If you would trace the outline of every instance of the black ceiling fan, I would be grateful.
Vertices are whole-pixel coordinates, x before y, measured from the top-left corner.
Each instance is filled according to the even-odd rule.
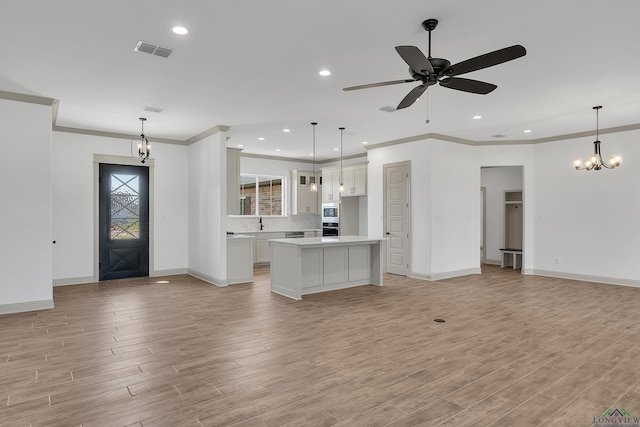
[[[410,91],[396,108],[401,109],[411,106],[429,87],[438,83],[444,87],[457,90],[479,94],[487,94],[496,89],[496,85],[476,80],[456,77],[456,76],[500,64],[526,55],[526,49],[520,45],[514,45],[466,60],[453,65],[446,59],[431,57],[431,32],[438,26],[438,19],[427,19],[421,25],[429,34],[429,53],[427,58],[416,46],[395,46],[396,51],[409,66],[409,72],[411,79],[389,81],[348,87],[342,90],[346,91],[405,83],[418,82],[422,83]]]

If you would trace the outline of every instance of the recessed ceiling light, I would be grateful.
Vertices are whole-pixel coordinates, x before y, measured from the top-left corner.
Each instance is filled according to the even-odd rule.
[[[331,71],[324,69],[326,70],[321,70],[318,74],[321,76],[329,76],[331,75]]]
[[[476,115],[472,117],[474,118],[473,119],[477,120],[482,118],[482,116],[480,115]]]
[[[525,133],[530,133],[533,131],[531,129],[527,129],[527,130],[522,131]]]
[[[279,149],[274,150],[277,152],[278,152],[282,151]]]
[[[363,141],[362,143],[363,145],[367,145],[369,143],[367,141]]]
[[[171,30],[172,32],[179,35],[185,35],[189,32],[188,31],[185,27],[179,26],[175,26],[171,28]]]
[[[286,133],[287,133],[291,131],[290,129],[286,128],[281,130]]]
[[[263,137],[259,137],[258,139],[259,141],[263,141],[266,139]]]
[[[243,145],[242,144],[238,144],[237,147],[243,147]]]
[[[337,148],[333,148],[333,151],[339,151],[339,149]]]
[[[313,156],[315,154],[311,153],[310,152],[309,156]]]

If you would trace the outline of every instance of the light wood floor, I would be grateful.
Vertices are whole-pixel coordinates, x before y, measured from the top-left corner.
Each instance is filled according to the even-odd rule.
[[[304,297],[304,301],[293,301],[269,292],[268,267],[257,268],[255,283],[219,288],[185,275],[54,288],[55,309],[0,317],[0,398],[0,424],[46,426],[217,426],[414,426],[431,425],[466,426],[589,425],[608,408],[623,408],[637,416],[640,412],[640,289],[521,275],[515,270],[483,265],[484,274],[430,283],[386,274],[384,288],[368,286]]]

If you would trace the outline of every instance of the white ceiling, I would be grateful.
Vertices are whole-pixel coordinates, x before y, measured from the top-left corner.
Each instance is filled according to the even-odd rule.
[[[600,129],[640,123],[640,50],[639,0],[596,1],[592,0],[401,0],[269,0],[186,1],[132,0],[87,1],[77,0],[2,0],[0,90],[59,99],[57,126],[130,134],[140,132],[138,117],[147,116],[146,135],[184,141],[216,125],[231,126],[229,146],[243,145],[246,153],[309,159],[312,143],[310,122],[317,121],[318,159],[336,158],[340,140],[338,127],[345,126],[344,156],[364,153],[362,141],[372,144],[434,132],[475,141],[495,140],[491,135],[502,134],[508,139],[528,140],[595,129],[594,105],[601,105]],[[397,45],[415,45],[427,54],[427,35],[420,23],[430,17],[441,21],[432,35],[432,55],[456,62],[518,43],[528,49],[526,57],[462,76],[496,84],[499,88],[487,95],[471,94],[434,86],[428,90],[428,125],[426,97],[407,109],[389,113],[378,110],[385,106],[396,106],[415,83],[344,92],[343,87],[367,83],[408,78],[408,68],[393,48]],[[168,59],[132,51],[139,40],[175,49]],[[190,29],[187,36],[177,36],[168,30],[178,23]],[[143,112],[145,106],[163,108],[163,113]],[[329,78],[317,74],[323,67],[333,71]]]

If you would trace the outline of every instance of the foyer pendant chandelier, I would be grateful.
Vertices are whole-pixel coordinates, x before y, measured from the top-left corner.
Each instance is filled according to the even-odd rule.
[[[316,166],[316,128],[317,122],[312,122],[311,124],[313,127],[313,175],[310,190],[316,193],[318,189],[317,185]]]
[[[149,158],[150,154],[150,144],[148,140],[144,134],[144,123],[147,119],[143,117],[139,118],[141,122],[141,133],[139,138],[131,141],[132,147],[135,141],[138,145],[138,155],[143,165],[148,158]]]
[[[576,159],[574,162],[574,166],[576,170],[599,170],[603,168],[612,169],[621,165],[621,157],[618,155],[614,155],[610,158],[608,163],[602,159],[600,146],[601,142],[599,139],[599,134],[598,113],[602,106],[594,106],[593,109],[596,110],[596,139],[594,142],[594,153],[584,161],[581,159]]]
[[[345,128],[341,127],[339,128],[340,132],[340,174],[339,178],[340,178],[339,192],[342,193],[344,192],[343,175],[343,135]]]

